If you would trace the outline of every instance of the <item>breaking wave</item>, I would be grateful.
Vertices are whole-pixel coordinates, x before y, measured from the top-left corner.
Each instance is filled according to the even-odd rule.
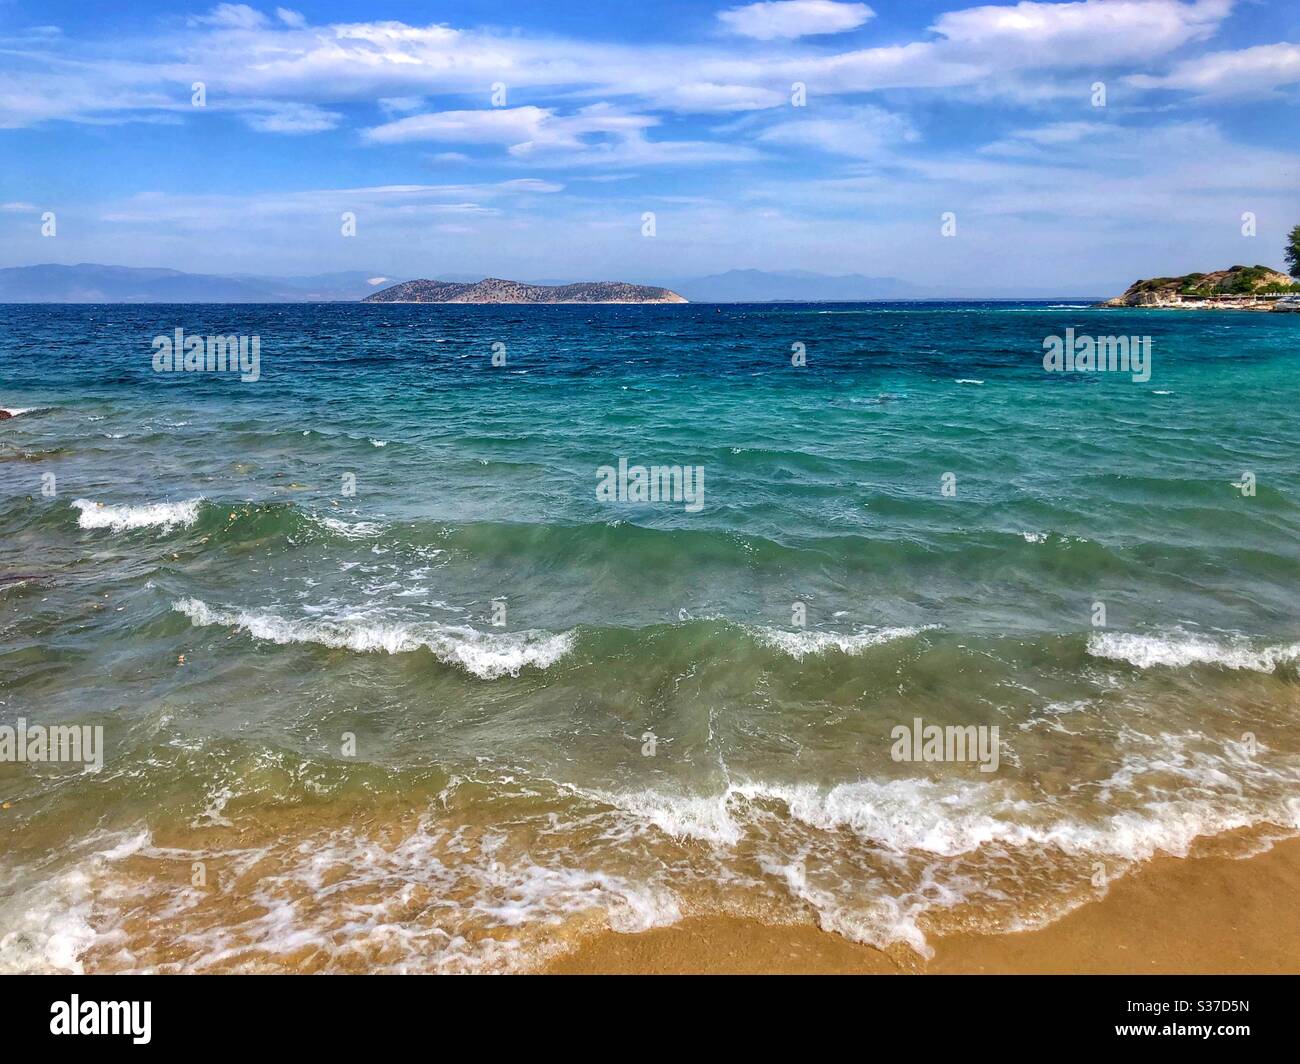
[[[381,623],[359,617],[319,620],[290,619],[268,611],[231,610],[214,608],[194,597],[175,601],[173,609],[187,616],[196,627],[218,625],[238,628],[256,639],[283,645],[301,643],[362,652],[408,653],[427,648],[441,661],[482,679],[495,679],[506,675],[517,676],[524,667],[547,669],[571,650],[575,639],[572,632],[554,634],[536,630],[507,633],[483,633],[469,626],[453,626],[432,622]]]

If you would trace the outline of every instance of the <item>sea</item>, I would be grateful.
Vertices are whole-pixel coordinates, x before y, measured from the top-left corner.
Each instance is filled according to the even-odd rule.
[[[0,310],[0,503],[0,971],[497,972],[537,970],[594,935],[645,931],[703,915],[822,927],[922,971],[939,937],[964,932],[1008,934],[1053,922],[1160,855],[1246,857],[1300,831],[1300,316],[1226,311],[1104,310],[1066,302],[532,306],[398,305],[10,305]],[[1070,349],[1112,336],[1150,354],[1141,370],[1045,368],[1044,353],[1068,336]],[[171,351],[242,336],[248,369],[191,368]]]

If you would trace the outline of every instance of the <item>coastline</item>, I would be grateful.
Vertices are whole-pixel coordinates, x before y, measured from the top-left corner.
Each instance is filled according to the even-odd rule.
[[[1292,903],[1300,890],[1300,838],[1288,838],[1251,857],[1160,857],[1132,874],[1109,885],[1106,896],[1082,906],[1045,927],[1001,935],[962,934],[934,940],[934,957],[911,964],[812,925],[775,926],[737,917],[700,917],[635,935],[606,931],[591,937],[541,969],[548,974],[1147,974],[1300,973],[1300,915]]]
[[[1190,301],[1164,301],[1135,304],[1124,303],[1112,300],[1096,304],[1093,309],[1202,311],[1203,310],[1238,311],[1261,313],[1295,313],[1298,308],[1290,306],[1279,306],[1277,302],[1254,301],[1249,303],[1218,300]]]

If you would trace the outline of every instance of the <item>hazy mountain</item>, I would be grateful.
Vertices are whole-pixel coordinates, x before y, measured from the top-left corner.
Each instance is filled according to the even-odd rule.
[[[0,269],[0,303],[142,303],[313,302],[357,301],[409,279],[368,271],[346,271],[307,276],[273,277],[251,274],[213,275],[171,270],[87,264],[70,266],[49,264]],[[923,287],[891,277],[870,277],[858,274],[825,275],[799,270],[773,272],[748,269],[673,281],[643,277],[641,284],[666,287],[693,302],[830,301],[936,299],[1048,299],[1081,297],[1049,289],[1015,290],[984,288],[964,276],[947,283],[941,279]],[[436,275],[439,281],[473,285],[482,278],[478,274],[445,273]],[[547,286],[592,282],[584,278],[560,279],[530,279],[527,284]],[[1096,299],[1095,292],[1081,298]]]
[[[922,298],[925,294],[914,285],[891,277],[869,277],[858,274],[832,276],[797,270],[778,272],[745,269],[677,281],[670,286],[693,302],[841,301]]]
[[[859,274],[827,275],[801,270],[774,272],[747,269],[669,282],[670,286],[693,302],[864,301],[897,300],[1011,300],[1072,299],[1095,300],[1095,294],[1066,293],[1058,289],[1012,289],[981,285],[980,280],[958,275],[951,279],[939,278],[923,286],[891,277],[871,277]]]
[[[85,264],[69,265],[46,264],[0,269],[0,302],[104,303],[186,303],[356,301],[384,286],[403,280],[370,272],[354,271],[297,277],[230,276],[197,274],[174,270]]]

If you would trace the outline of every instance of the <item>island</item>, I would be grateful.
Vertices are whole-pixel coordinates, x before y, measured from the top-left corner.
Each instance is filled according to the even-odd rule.
[[[562,285],[537,285],[493,278],[487,278],[477,282],[452,282],[422,279],[406,281],[367,296],[361,302],[370,303],[543,304],[668,304],[689,302],[682,296],[666,288],[617,282],[584,282]]]
[[[1192,273],[1176,277],[1162,277],[1138,280],[1121,295],[1101,303],[1099,307],[1137,307],[1163,309],[1233,309],[1237,310],[1291,312],[1300,311],[1300,284],[1284,273],[1262,265],[1251,266],[1235,265],[1228,269],[1206,273]]]

